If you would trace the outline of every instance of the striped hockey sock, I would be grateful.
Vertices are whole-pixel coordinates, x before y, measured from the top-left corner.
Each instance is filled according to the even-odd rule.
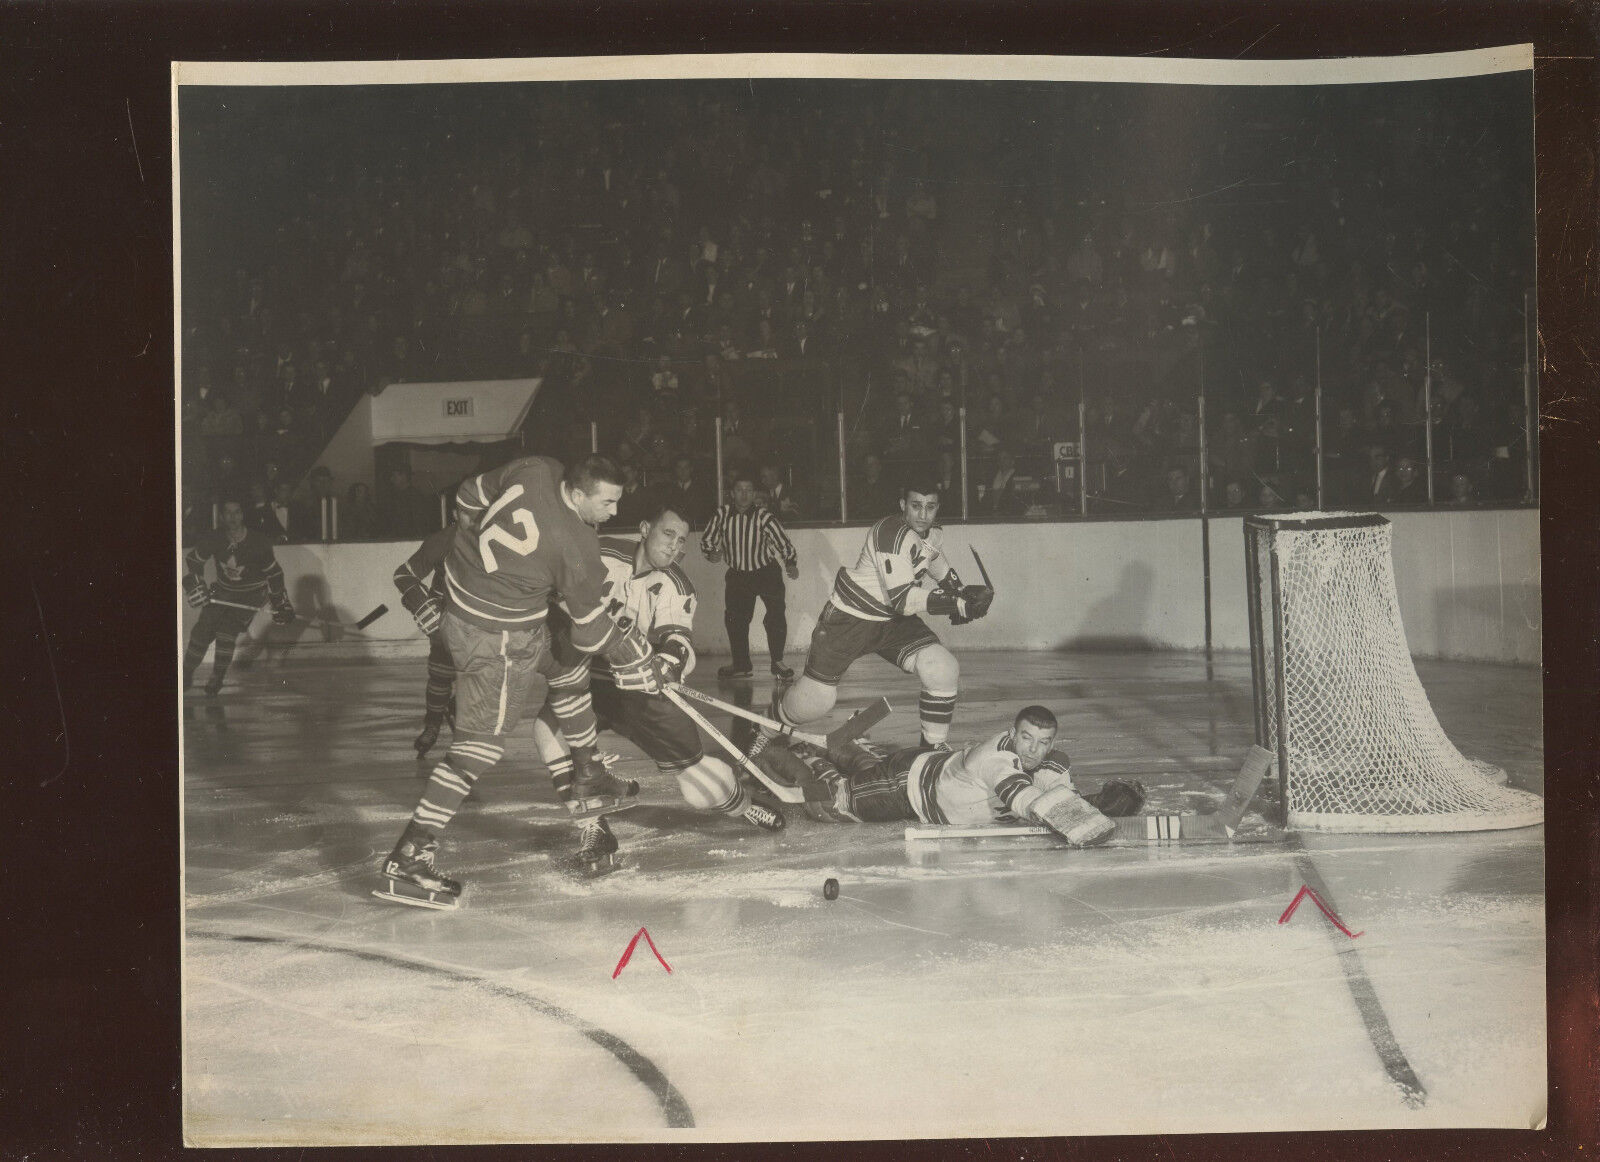
[[[412,817],[413,822],[436,835],[443,831],[471,791],[478,778],[497,763],[503,754],[503,746],[491,736],[469,736],[455,739],[445,758],[434,769]]]
[[[565,801],[569,798],[574,778],[574,761],[569,747],[559,734],[557,720],[548,702],[540,711],[533,727],[533,739],[541,759],[549,774],[558,799]]]
[[[929,745],[939,745],[947,740],[956,702],[957,695],[953,691],[947,694],[923,690],[919,696],[919,714],[923,743]]]
[[[547,704],[561,733],[572,748],[595,746],[598,734],[597,724],[589,689],[589,666],[585,663],[559,674],[551,680]]]

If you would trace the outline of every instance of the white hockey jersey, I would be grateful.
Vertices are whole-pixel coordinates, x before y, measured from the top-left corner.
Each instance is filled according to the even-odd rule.
[[[916,757],[908,771],[906,795],[918,818],[927,823],[976,826],[1012,819],[1030,819],[1032,806],[1044,792],[1059,787],[1072,788],[1069,762],[1063,752],[1054,750],[1032,774],[1024,771],[1014,750],[1010,730],[955,751],[935,751]]]
[[[898,616],[925,612],[930,589],[923,582],[939,582],[951,568],[942,553],[942,528],[933,525],[926,537],[918,535],[899,514],[881,518],[869,530],[855,565],[838,569],[831,596],[833,606],[867,621],[886,621]]]

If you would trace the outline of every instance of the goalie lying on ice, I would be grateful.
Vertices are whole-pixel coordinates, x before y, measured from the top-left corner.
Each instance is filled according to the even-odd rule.
[[[1026,820],[1048,825],[1075,846],[1089,846],[1109,840],[1115,828],[1108,815],[1133,815],[1144,802],[1138,784],[1113,780],[1093,796],[1080,796],[1073,787],[1067,755],[1053,748],[1058,729],[1056,715],[1040,705],[1021,709],[1009,730],[957,750],[920,747],[886,753],[868,744],[853,741],[825,752],[803,743],[768,746],[757,759],[773,778],[798,784],[806,791],[808,811],[820,818],[865,822],[904,820],[972,826]]]

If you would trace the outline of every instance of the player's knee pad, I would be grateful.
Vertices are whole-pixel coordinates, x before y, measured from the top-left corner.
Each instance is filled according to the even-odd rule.
[[[836,700],[836,689],[813,679],[803,676],[785,691],[780,702],[781,718],[792,725],[800,725],[822,717],[831,712]]]
[[[918,651],[909,661],[909,669],[921,682],[924,690],[935,693],[954,693],[958,688],[960,669],[958,661],[951,651],[941,644],[932,644]]]
[[[740,796],[738,781],[728,763],[713,756],[704,756],[692,765],[675,773],[681,793],[688,804],[701,812],[724,811],[736,804]]]

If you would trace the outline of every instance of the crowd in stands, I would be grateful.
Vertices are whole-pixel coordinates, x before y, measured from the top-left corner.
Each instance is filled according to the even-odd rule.
[[[759,465],[789,520],[839,520],[841,450],[849,520],[887,512],[907,473],[938,483],[948,516],[1000,517],[1200,511],[1316,506],[1319,398],[1326,507],[1427,504],[1430,452],[1436,504],[1527,501],[1523,290],[1532,286],[1529,127],[1508,115],[1495,77],[1414,87],[1404,102],[1381,86],[1203,94],[1186,120],[1132,86],[954,89],[898,85],[700,84],[470,94],[373,125],[300,111],[293,146],[264,140],[212,194],[213,255],[186,268],[183,422],[186,507],[200,526],[218,494],[240,494],[270,531],[289,539],[320,539],[324,495],[338,496],[340,539],[413,535],[438,522],[438,498],[402,475],[343,485],[308,468],[360,396],[397,382],[540,376],[545,380],[523,435],[528,448],[569,457],[597,443],[629,472],[628,511],[674,489],[701,520],[717,501],[718,430],[723,468]],[[248,187],[250,215],[228,200]]]

